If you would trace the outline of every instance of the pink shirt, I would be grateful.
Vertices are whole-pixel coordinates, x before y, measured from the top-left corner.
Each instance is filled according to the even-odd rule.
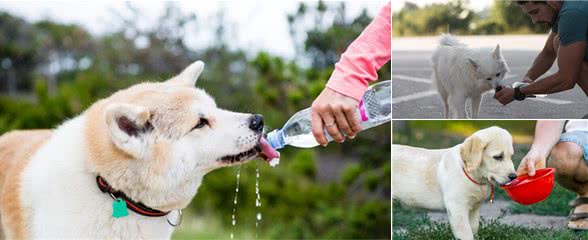
[[[359,101],[362,97],[368,86],[369,81],[378,80],[377,71],[391,59],[391,2],[389,2],[382,8],[379,13],[363,31],[348,47],[342,55],[326,85],[329,88],[342,94],[353,98]]]

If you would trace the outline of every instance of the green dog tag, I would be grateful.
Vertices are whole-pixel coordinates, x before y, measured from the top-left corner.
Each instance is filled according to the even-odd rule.
[[[118,218],[127,216],[129,215],[126,202],[120,198],[117,198],[113,203],[112,205],[113,209],[113,213],[112,215],[114,218]]]

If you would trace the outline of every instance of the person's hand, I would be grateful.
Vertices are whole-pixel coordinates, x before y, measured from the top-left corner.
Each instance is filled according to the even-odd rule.
[[[361,131],[361,127],[359,119],[357,115],[358,101],[355,99],[339,93],[329,88],[325,88],[312,104],[311,108],[312,114],[312,132],[318,143],[325,146],[329,143],[324,133],[325,128],[331,137],[338,142],[342,142],[345,140],[345,136],[340,132],[342,132],[351,139],[353,139],[357,132]]]
[[[527,154],[522,160],[519,165],[517,170],[517,174],[518,176],[525,175],[534,176],[537,169],[545,168],[546,166],[546,155],[537,149],[531,148],[531,149]]]
[[[509,87],[501,87],[503,88],[499,91],[495,93],[494,98],[498,100],[501,104],[506,105],[510,103],[514,100],[514,89]]]

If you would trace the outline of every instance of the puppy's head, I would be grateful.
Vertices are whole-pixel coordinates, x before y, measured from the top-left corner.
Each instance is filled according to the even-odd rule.
[[[465,140],[465,142],[461,145],[460,152],[466,171],[470,173],[477,173],[491,181],[495,182],[501,185],[505,184],[516,178],[516,173],[512,159],[513,152],[512,137],[506,130],[498,127],[490,127],[476,132]]]
[[[496,88],[504,78],[509,69],[505,59],[502,55],[499,44],[491,51],[484,50],[480,50],[473,57],[467,58],[473,69],[475,70],[475,74],[478,81],[482,81],[487,82],[491,84],[493,88]]]
[[[177,76],[165,82],[155,83],[142,83],[120,91],[108,98],[95,103],[86,114],[87,123],[86,132],[91,162],[97,173],[106,178],[114,188],[123,191],[132,198],[159,210],[164,210],[185,207],[194,195],[204,174],[217,168],[242,163],[256,158],[261,150],[263,119],[260,115],[232,112],[218,108],[214,100],[205,92],[194,87],[196,81],[203,69],[204,64],[198,60]]]

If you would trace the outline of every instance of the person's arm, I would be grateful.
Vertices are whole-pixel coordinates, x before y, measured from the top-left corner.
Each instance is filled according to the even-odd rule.
[[[378,80],[377,71],[391,59],[391,24],[390,1],[380,11],[379,13],[354,41],[352,42],[341,56],[339,61],[335,64],[335,68],[326,86],[334,91],[353,98],[359,101],[363,95],[368,86],[368,81],[373,81]]]
[[[521,88],[521,93],[526,95],[535,94],[549,94],[568,90],[573,88],[578,80],[586,47],[586,41],[578,41],[566,46],[560,46],[558,52],[558,63],[559,71],[552,75],[537,81],[525,87]]]
[[[378,80],[377,70],[389,61],[391,56],[391,5],[389,1],[379,13],[357,38],[353,41],[342,55],[324,89],[311,105],[312,119],[312,133],[319,144],[326,146],[328,142],[323,130],[324,128],[336,142],[343,142],[345,138],[342,132],[350,138],[354,137],[361,129],[359,118],[356,114],[358,105],[368,86],[368,81]]]
[[[536,124],[534,139],[531,148],[521,162],[518,167],[517,173],[519,176],[527,174],[533,177],[536,169],[544,168],[546,165],[546,160],[552,149],[558,141],[563,129],[564,121],[560,120],[538,120]]]
[[[543,49],[542,50],[535,59],[532,65],[527,72],[523,79],[528,78],[534,81],[550,69],[554,62],[557,56],[553,45],[553,41],[557,33],[552,31],[549,35]]]

